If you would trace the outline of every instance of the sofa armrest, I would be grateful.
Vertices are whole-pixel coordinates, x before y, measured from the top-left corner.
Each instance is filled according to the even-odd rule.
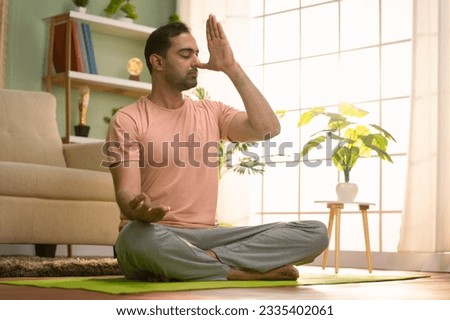
[[[64,144],[63,147],[64,156],[66,160],[67,167],[72,168],[92,170],[98,171],[109,172],[109,168],[105,166],[102,166],[103,161],[107,161],[107,157],[102,153],[102,149],[104,142],[94,142],[96,143],[76,144]]]

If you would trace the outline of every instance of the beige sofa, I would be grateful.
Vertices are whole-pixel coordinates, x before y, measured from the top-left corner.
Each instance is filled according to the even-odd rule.
[[[101,166],[102,157],[101,148],[103,143],[81,144],[62,144],[57,128],[56,117],[56,98],[47,92],[33,92],[14,90],[0,90],[0,244],[44,244],[35,247],[38,255],[52,255],[56,244],[114,245],[117,236],[120,211],[115,201],[112,179],[107,169]]]

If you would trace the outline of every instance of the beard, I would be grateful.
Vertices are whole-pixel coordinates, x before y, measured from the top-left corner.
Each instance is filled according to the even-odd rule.
[[[188,70],[186,74],[183,76],[178,75],[180,74],[174,73],[170,74],[167,78],[167,81],[170,83],[179,90],[182,91],[188,90],[197,86],[198,82],[197,80],[198,72],[196,68],[193,68]]]
[[[187,74],[184,78],[183,82],[185,89],[184,87],[183,91],[186,90],[196,87],[198,83],[197,79],[198,73],[197,69],[190,69]]]
[[[187,76],[183,82],[184,88],[183,87],[182,91],[191,89],[192,88],[196,87],[198,83],[197,78],[188,77]]]

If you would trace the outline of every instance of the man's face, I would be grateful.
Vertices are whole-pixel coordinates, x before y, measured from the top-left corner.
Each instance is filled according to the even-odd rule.
[[[168,49],[165,60],[165,73],[166,81],[181,91],[187,90],[196,86],[197,86],[197,80],[198,72],[197,68],[199,60],[198,57],[198,48],[194,37],[188,33],[183,33],[175,37],[171,38],[171,47]]]

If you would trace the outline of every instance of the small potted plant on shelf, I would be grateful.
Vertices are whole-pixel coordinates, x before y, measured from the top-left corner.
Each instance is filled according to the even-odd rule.
[[[394,137],[388,132],[379,126],[374,124],[367,125],[359,123],[356,120],[367,116],[368,112],[349,103],[340,103],[338,113],[329,112],[323,107],[317,107],[303,113],[300,118],[298,126],[304,126],[308,124],[315,118],[319,116],[328,118],[327,127],[313,135],[311,139],[305,144],[301,152],[301,156],[305,157],[310,151],[331,140],[336,140],[337,146],[331,151],[331,159],[333,164],[338,170],[343,172],[345,183],[337,183],[336,190],[339,201],[350,202],[354,200],[358,191],[357,185],[350,182],[350,173],[356,164],[358,159],[362,157],[370,157],[374,151],[381,159],[393,163],[392,159],[387,152],[388,142],[395,141]]]
[[[136,7],[129,1],[131,0],[110,0],[110,2],[108,6],[104,9],[105,14],[109,17],[110,17],[116,13],[120,10],[121,12],[125,14],[125,18],[118,18],[125,21],[131,22],[137,19],[138,15],[137,16]]]
[[[75,5],[77,6],[77,10],[82,13],[86,13],[86,8],[89,3],[89,0],[72,0]]]

